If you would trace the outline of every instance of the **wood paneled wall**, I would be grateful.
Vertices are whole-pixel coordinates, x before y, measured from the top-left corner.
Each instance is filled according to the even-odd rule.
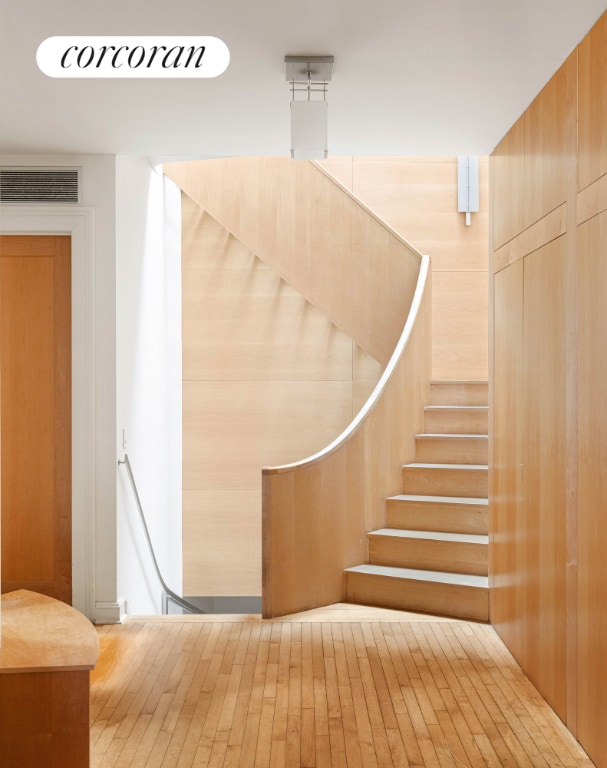
[[[432,374],[434,379],[486,379],[488,374],[487,352],[488,338],[488,158],[479,158],[480,212],[471,216],[471,227],[465,227],[465,215],[457,212],[457,157],[345,157],[328,159],[319,163],[376,214],[423,253],[429,254],[432,260],[433,277],[432,336]]]
[[[402,464],[415,460],[415,435],[423,426],[423,404],[428,402],[430,375],[431,294],[428,261],[424,258],[418,280],[418,304],[414,304],[398,347],[382,379],[383,387],[381,393],[352,429],[321,455],[295,465],[263,469],[263,613],[265,617],[281,616],[341,601],[345,595],[344,569],[367,560],[367,532],[385,526],[385,498],[402,491]]]
[[[182,201],[183,406],[183,579],[185,595],[261,595],[261,467],[298,460],[326,446],[346,427],[364,403],[384,369],[271,269],[185,194]]]
[[[607,701],[607,613],[604,606],[607,587],[604,547],[607,536],[607,473],[607,392],[604,385],[607,371],[607,159],[605,83],[607,79],[607,15],[603,16],[508,133],[491,158],[493,217],[493,394],[491,512],[492,622],[521,665],[600,768],[607,766],[607,731],[603,725]]]
[[[263,158],[240,158],[165,164],[165,173],[185,192],[216,219],[291,286],[306,298],[367,353],[383,365],[387,363],[399,339],[412,297],[413,276],[419,271],[420,254],[310,162],[267,157]]]

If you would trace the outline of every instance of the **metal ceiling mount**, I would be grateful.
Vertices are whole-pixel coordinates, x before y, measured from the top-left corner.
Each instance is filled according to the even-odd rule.
[[[330,55],[286,55],[284,60],[285,66],[285,76],[287,81],[292,82],[300,82],[327,83],[331,81],[334,61],[334,56]]]

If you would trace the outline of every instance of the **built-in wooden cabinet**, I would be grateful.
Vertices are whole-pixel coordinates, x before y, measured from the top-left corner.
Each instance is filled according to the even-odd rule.
[[[493,456],[491,488],[491,621],[530,678],[577,737],[599,768],[607,766],[607,732],[605,726],[607,659],[606,565],[607,447],[607,159],[604,127],[607,113],[604,84],[607,80],[607,18],[605,14],[503,139],[491,158],[493,214],[492,272],[494,304],[491,334],[493,391],[491,437]]]
[[[562,374],[565,364],[564,272],[565,238],[560,238],[501,271],[495,277],[495,353],[494,388],[493,605],[492,620],[518,660],[560,716],[566,719],[566,689],[560,678],[566,662],[566,511],[565,380]]]

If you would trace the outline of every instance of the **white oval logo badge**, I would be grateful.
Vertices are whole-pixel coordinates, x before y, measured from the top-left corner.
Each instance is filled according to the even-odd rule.
[[[56,36],[44,40],[38,48],[36,58],[39,69],[50,78],[211,78],[221,75],[227,68],[230,58],[229,50],[226,44],[218,38],[210,36],[188,36],[184,37],[170,36],[81,36]]]

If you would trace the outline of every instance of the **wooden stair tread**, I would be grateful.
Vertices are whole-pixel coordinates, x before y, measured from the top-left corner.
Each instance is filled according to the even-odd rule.
[[[487,380],[471,380],[467,381],[432,381],[430,385],[430,401],[429,405],[461,405],[466,406],[475,405],[484,406],[488,405],[488,384]]]
[[[473,505],[488,506],[488,498],[463,497],[430,495],[400,494],[388,498],[387,501],[400,501],[405,502],[409,501],[429,503]]]
[[[437,532],[418,530],[410,530],[390,528],[384,528],[369,532],[368,536],[389,536],[397,538],[403,538],[433,540],[457,543],[463,543],[484,545],[488,545],[488,535],[478,534],[465,534],[449,532]]]
[[[458,387],[464,384],[481,385],[485,385],[488,383],[487,379],[432,379],[429,385],[435,384]]]
[[[426,469],[430,468],[456,470],[488,470],[488,464],[449,464],[427,463],[411,463],[409,464],[403,465],[403,468],[421,468]]]
[[[372,576],[381,576],[406,580],[429,582],[471,587],[481,589],[488,589],[488,577],[466,574],[437,571],[432,571],[368,564],[362,564],[345,569],[346,573],[366,574]]]
[[[453,411],[470,410],[474,412],[488,411],[488,405],[447,405],[435,404],[433,405],[428,405],[424,406],[424,410],[449,411]]]
[[[464,438],[469,439],[488,440],[488,434],[470,433],[420,433],[415,436],[418,438],[436,438],[455,439]]]

